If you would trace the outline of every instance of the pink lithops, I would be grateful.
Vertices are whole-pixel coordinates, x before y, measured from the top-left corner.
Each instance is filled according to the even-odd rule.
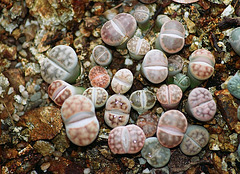
[[[137,22],[139,27],[140,28],[144,30],[148,28],[150,23],[149,24],[150,15],[150,11],[147,6],[143,5],[138,5],[135,9],[134,13],[133,14],[133,15]]]
[[[158,117],[150,111],[148,111],[140,115],[139,116],[136,123],[144,132],[146,136],[146,137],[150,137],[154,135],[156,133],[157,127]]]
[[[156,95],[158,100],[164,109],[165,108],[167,110],[172,109],[176,109],[182,97],[182,92],[181,88],[174,84],[167,85],[163,84],[158,90]]]
[[[49,83],[49,84],[55,80],[63,80],[70,83],[74,83],[77,78],[79,75],[80,71],[80,67],[78,63],[78,59],[77,55],[73,49],[69,46],[63,45],[58,45],[53,48],[49,53],[49,58],[47,58],[40,62],[41,70],[41,75],[45,82]]]
[[[111,20],[106,22],[101,29],[101,37],[104,42],[109,45],[114,46],[119,46],[121,45],[131,38],[134,34],[136,30],[137,26],[136,20],[135,19],[132,15],[125,13],[121,13],[117,15]]]
[[[156,48],[162,50],[167,53],[172,54],[179,52],[183,47],[185,42],[184,35],[185,37],[185,30],[182,24],[179,22],[175,20],[171,20],[169,21],[164,23],[158,36],[155,43]]]
[[[150,51],[150,44],[144,39],[139,38],[141,37],[134,37],[130,39],[127,44],[127,48],[129,51],[129,55],[130,53],[131,58],[138,60],[142,59],[147,52]]]
[[[114,154],[124,154],[128,153],[129,154],[133,154],[138,152],[143,148],[144,144],[146,138],[142,129],[135,125],[129,125],[127,126],[121,126],[117,127],[110,131],[110,133],[108,139],[108,143],[109,147]]]
[[[133,83],[133,75],[131,71],[125,68],[123,69],[118,70],[114,76],[113,77],[111,84],[112,89],[115,93],[119,94],[123,94],[127,92],[131,87]]]
[[[212,120],[216,112],[216,104],[211,94],[207,89],[200,87],[197,88],[194,88],[190,93],[188,97],[188,99],[186,107],[186,111],[195,118],[200,121],[207,121]]]
[[[129,114],[131,109],[131,105],[129,100],[123,95],[119,94],[114,94],[116,95],[112,95],[107,101],[105,110],[104,119],[106,123],[109,127],[114,128],[118,126],[121,126],[126,125],[129,119]]]
[[[187,129],[188,123],[186,118],[184,115],[184,114],[177,110],[170,110],[162,114],[162,115],[159,120],[157,128],[157,137],[159,141],[164,147],[171,148],[175,147],[180,144]]]
[[[92,52],[91,58],[89,59],[93,59],[93,61],[97,63],[97,64],[102,66],[106,66],[110,64],[112,60],[112,55],[108,48],[104,47],[106,46],[101,45],[97,45],[96,48],[95,46]]]
[[[188,71],[188,75],[190,78],[191,82],[191,86],[192,88],[200,84],[202,81],[207,79],[211,77],[214,71],[215,59],[212,53],[209,51],[205,49],[199,49],[195,51],[194,51],[189,58],[190,62],[189,61]]]
[[[151,50],[146,54],[142,63],[142,72],[145,77],[151,82],[155,84],[161,83],[162,82],[167,78],[168,72],[168,61],[166,55],[161,51],[156,49],[152,49],[154,50]]]
[[[104,67],[98,66],[94,66],[89,72],[89,78],[90,82],[93,87],[98,87],[107,88],[109,86],[110,82],[110,77],[107,71]]]
[[[65,124],[66,130],[67,135],[71,142],[75,144],[80,146],[84,146],[88,145],[93,142],[96,138],[98,134],[99,130],[99,123],[96,116],[95,115],[95,109],[93,104],[90,99],[82,95],[74,95],[65,100],[65,101],[62,106],[61,111],[62,117]]]
[[[82,94],[84,92],[85,88],[81,87],[76,87],[71,85],[64,81],[60,80],[55,80],[49,85],[48,90],[48,94],[49,96],[57,105],[62,106],[63,102],[69,97],[76,94]]]
[[[106,90],[104,88],[98,87],[89,87],[91,88],[87,88],[83,93],[83,95],[89,98],[93,103],[95,107],[95,108],[99,108],[105,105],[106,102],[108,98],[108,94]]]
[[[175,2],[186,4],[191,3],[197,2],[199,0],[172,0]]]

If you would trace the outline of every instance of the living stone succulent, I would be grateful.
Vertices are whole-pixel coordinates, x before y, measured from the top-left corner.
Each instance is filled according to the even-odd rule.
[[[167,78],[168,72],[168,61],[166,56],[162,51],[155,49],[148,51],[144,58],[142,64],[141,70],[143,74],[151,83],[158,84],[162,82]]]
[[[149,24],[150,15],[150,11],[147,6],[143,5],[138,5],[135,9],[133,15],[137,22],[139,28],[143,29],[141,30],[147,30],[145,29],[149,28],[150,22]]]
[[[161,145],[156,137],[150,137],[145,140],[144,146],[141,151],[141,154],[143,158],[145,158],[150,165],[156,168],[159,168],[164,166],[169,162],[171,154],[170,149],[165,147]]]
[[[101,31],[101,37],[103,41],[107,44],[111,46],[117,46],[121,47],[122,46],[133,36],[135,32],[137,27],[137,23],[134,17],[130,14],[125,13],[121,13],[117,15],[113,18],[114,19],[108,21],[102,26]]]
[[[100,66],[94,66],[94,67],[90,69],[88,77],[89,77],[90,82],[93,87],[98,87],[107,88],[109,86],[110,82],[110,77],[107,71],[104,67]]]
[[[173,76],[181,72],[183,67],[183,62],[184,64],[182,57],[179,55],[173,55],[169,57],[168,60],[168,76]]]
[[[146,138],[142,129],[135,125],[131,124],[132,125],[123,126],[119,126],[110,131],[108,139],[108,144],[111,150],[114,154],[125,154],[127,153],[132,154],[136,153],[140,151],[144,145],[145,140]]]
[[[112,55],[108,48],[104,47],[106,46],[100,45],[96,45],[98,46],[95,46],[92,52],[90,59],[91,59],[99,65],[104,66],[106,66],[110,64],[112,60]]]
[[[240,27],[238,27],[234,29],[231,33],[229,37],[229,41],[234,51],[239,55],[240,55]]]
[[[230,79],[227,85],[228,91],[235,97],[239,99],[240,99],[240,71],[238,70],[234,76]]]
[[[160,14],[162,15],[158,15],[156,21],[155,20],[156,25],[155,23],[157,29],[160,30],[163,24],[166,22],[170,21],[171,19],[166,15]]]
[[[156,133],[158,118],[155,114],[150,111],[146,111],[148,112],[145,112],[138,116],[137,123],[136,121],[137,126],[138,126],[142,129],[145,134],[146,137],[150,137],[154,135]]]
[[[191,81],[191,87],[193,88],[197,86],[203,82],[205,80],[206,80],[212,76],[214,71],[215,59],[213,54],[209,51],[205,49],[198,49],[191,54],[189,58],[190,61],[188,67],[188,75]]]
[[[168,110],[171,109],[176,109],[182,97],[182,92],[181,88],[174,84],[167,85],[163,84],[158,90],[156,94],[158,100],[164,109]]]
[[[127,43],[127,48],[129,51],[129,53],[132,59],[134,59],[138,60],[142,59],[147,52],[150,51],[150,44],[145,39],[141,39],[140,37],[137,37],[135,36],[131,38]]]
[[[108,98],[108,94],[106,90],[104,88],[98,87],[91,87],[89,88],[88,88],[84,91],[82,95],[83,95],[89,98],[93,103],[95,107],[95,108],[99,108],[105,105],[106,102]]]
[[[49,96],[57,105],[62,106],[63,102],[69,97],[73,95],[79,94],[83,94],[85,88],[81,87],[77,87],[73,86],[62,80],[55,80],[49,85],[48,90],[48,94]]]
[[[52,48],[52,49],[49,53],[49,58],[44,59],[40,64],[41,68],[41,75],[44,80],[45,81],[50,84],[51,83],[55,80],[63,80],[69,83],[74,83],[80,73],[80,68],[77,55],[73,49],[69,46],[63,45],[59,45]]]
[[[199,153],[202,149],[202,148],[206,146],[208,142],[210,137],[208,132],[204,127],[197,125],[189,125],[182,141],[180,145],[180,148],[183,153],[187,155],[195,155]]]
[[[185,37],[184,39],[185,34],[185,30],[182,24],[179,22],[175,20],[171,20],[169,21],[164,23],[158,36],[155,42],[155,47],[167,53],[172,54],[179,52],[183,47],[185,42]]]
[[[115,94],[110,97],[109,98],[106,103],[104,117],[105,122],[109,127],[114,128],[118,126],[121,126],[126,125],[129,119],[130,109],[131,111],[131,106],[130,102],[126,96],[119,94]]]
[[[123,94],[127,92],[131,87],[133,83],[133,75],[131,71],[128,69],[125,68],[118,70],[115,75],[114,75],[112,80],[111,82],[111,86],[113,91],[118,94]]]
[[[188,124],[187,120],[183,113],[177,110],[170,110],[168,111],[167,111],[160,117],[157,128],[157,137],[161,145],[165,146],[163,147],[171,148],[175,147],[181,143],[185,132],[186,132]]]
[[[99,123],[95,114],[95,108],[91,100],[86,97],[82,95],[74,95],[66,99],[61,108],[61,112],[62,118],[65,124],[66,130],[67,135],[70,140],[70,141],[79,146],[85,146],[91,144],[96,138],[98,134],[99,130]]]
[[[196,87],[198,88],[194,88],[190,93],[188,97],[188,100],[186,105],[186,109],[187,113],[191,115],[195,118],[200,121],[207,121],[211,120],[214,116],[216,112],[216,104],[212,97],[211,93],[206,89],[201,87]]]
[[[183,93],[188,87],[189,87],[191,82],[190,83],[190,79],[187,75],[180,73],[179,73],[173,76],[173,84],[174,84],[180,87]]]
[[[156,97],[155,94],[148,90],[138,90],[134,92],[130,95],[129,99],[131,103],[132,108],[139,112],[140,113],[142,113],[150,109],[154,106],[156,101]]]

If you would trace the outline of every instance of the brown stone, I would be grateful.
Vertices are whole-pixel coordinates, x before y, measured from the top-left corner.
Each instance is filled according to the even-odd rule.
[[[4,106],[4,108],[0,115],[0,119],[6,119],[7,117],[12,115],[14,111],[14,105],[13,107],[14,99],[14,95],[16,94],[14,91],[13,93],[9,95],[5,94],[4,96],[5,97],[0,99],[0,104],[1,102]],[[0,134],[1,136],[1,132]]]
[[[19,91],[19,86],[21,85],[25,86],[25,82],[23,74],[20,69],[9,69],[3,72],[4,76],[8,78],[9,81],[11,86],[13,87],[15,91]]]
[[[222,168],[222,160],[219,156],[218,157],[216,153],[213,153],[213,163],[214,167],[218,172],[219,173],[224,174],[228,174],[228,172],[227,171],[223,171]]]
[[[22,116],[21,115],[20,119],[18,123],[18,126],[22,126],[27,128],[29,136],[30,141],[34,141],[42,139],[51,139],[57,135],[60,131],[63,125],[62,122],[61,116],[60,109],[54,106],[49,106],[47,107],[43,107],[32,110],[26,113]]]
[[[49,172],[60,173],[58,174],[62,173],[65,173],[65,169],[68,168],[66,167],[72,163],[71,161],[63,157],[59,157],[58,159],[50,161],[51,164],[49,168],[48,169]]]
[[[17,157],[18,156],[18,152],[15,148],[11,149],[12,148],[7,148],[3,150],[3,158],[8,159],[12,159]]]
[[[240,101],[239,101],[234,97],[233,97],[227,89],[223,89],[225,90],[216,91],[215,94],[217,101],[217,105],[222,115],[224,120],[226,121],[228,126],[230,130],[235,130],[239,135],[240,133],[240,123],[237,117],[237,109],[239,105]]]
[[[15,60],[17,57],[17,50],[16,46],[10,47],[6,45],[2,44],[1,43],[0,48],[1,51],[0,58],[5,58],[9,60]]]

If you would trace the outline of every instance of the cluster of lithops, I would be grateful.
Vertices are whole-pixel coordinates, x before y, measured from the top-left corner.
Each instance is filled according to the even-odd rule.
[[[45,81],[50,84],[51,83],[55,80],[63,80],[70,83],[74,83],[80,73],[80,68],[77,55],[73,49],[69,46],[63,45],[59,45],[52,48],[52,49],[49,53],[49,58],[44,59],[40,64],[41,68],[41,75],[44,80]]]
[[[230,79],[227,85],[228,91],[235,97],[239,99],[240,99],[240,71],[238,70],[234,76]]]
[[[140,113],[142,113],[150,109],[154,106],[156,101],[156,97],[155,94],[148,90],[138,90],[134,92],[133,92],[130,97],[129,99],[131,103],[132,108],[139,112]]]
[[[240,27],[239,27],[235,29],[231,32],[231,33],[229,37],[229,41],[234,51],[239,55],[240,55]]]
[[[205,80],[206,80],[212,76],[214,71],[215,59],[212,53],[209,51],[205,49],[199,49],[195,51],[194,51],[189,58],[190,62],[189,61],[188,71],[188,75],[191,81],[191,86],[192,88],[197,86],[203,82]]]
[[[167,78],[168,72],[168,61],[166,56],[162,51],[155,49],[148,51],[143,60],[141,69],[143,74],[151,83],[158,84],[162,82]]]
[[[207,121],[211,120],[214,116],[216,112],[216,104],[212,97],[211,93],[206,89],[201,87],[196,87],[198,88],[195,88],[190,92],[186,106],[186,111],[187,111],[189,115],[191,115],[195,118],[200,121]]]
[[[117,127],[110,131],[110,133],[108,139],[108,144],[111,150],[114,154],[123,154],[127,153],[131,154],[139,152],[143,147],[146,138],[144,133],[142,129],[137,126],[132,124],[132,125],[125,126],[121,126]]]
[[[137,23],[135,19],[132,15],[125,13],[121,13],[117,15],[113,18],[114,19],[108,21],[102,26],[101,31],[101,37],[103,41],[107,44],[111,46],[120,46],[120,47],[126,43],[134,34],[136,30],[137,26]]]
[[[171,20],[167,22],[166,22],[162,25],[161,30],[156,40],[155,45],[156,48],[161,50],[167,53],[172,54],[179,52],[183,47],[185,42],[185,38],[184,40],[185,34],[185,30],[183,25],[179,22],[175,20]]]
[[[130,53],[131,58],[138,60],[142,59],[147,52],[150,51],[150,45],[145,39],[138,37],[134,36],[136,37],[131,38],[127,43],[127,48],[129,51],[129,55]]]
[[[82,95],[74,95],[65,100],[65,101],[62,106],[61,111],[62,117],[65,124],[67,136],[73,143],[80,146],[84,146],[88,145],[93,142],[96,138],[98,134],[99,130],[99,123],[95,114],[95,108],[91,100],[88,98]]]
[[[73,95],[79,94],[83,94],[85,88],[81,87],[77,87],[73,86],[62,80],[55,80],[49,85],[48,90],[48,94],[49,96],[57,105],[62,106],[63,102],[69,97]]]
[[[109,65],[112,61],[112,55],[108,48],[104,47],[106,46],[101,45],[97,45],[93,50],[90,58],[92,60],[96,63],[101,66],[105,66]]]
[[[167,85],[163,84],[158,90],[156,95],[158,100],[164,109],[168,110],[171,109],[176,109],[182,97],[182,92],[181,88],[174,84]]]
[[[129,119],[129,114],[131,109],[131,105],[129,100],[123,95],[119,94],[115,94],[111,96],[107,101],[105,109],[104,119],[106,123],[109,127],[114,128],[118,126],[121,126],[126,125]]]

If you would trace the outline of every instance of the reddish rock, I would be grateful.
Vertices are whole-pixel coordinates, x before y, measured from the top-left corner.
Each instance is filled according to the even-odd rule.
[[[15,91],[19,91],[19,86],[21,85],[25,86],[25,82],[23,74],[20,69],[9,69],[5,71],[4,70],[3,75],[8,78],[9,81],[11,86],[13,87]]]
[[[69,160],[63,157],[61,157],[55,160],[50,161],[51,164],[49,168],[48,169],[49,172],[57,173],[61,174],[59,173],[65,173],[65,171],[68,165],[70,165],[72,162]]]
[[[235,130],[239,135],[240,133],[240,123],[237,117],[237,109],[240,102],[234,97],[231,95],[227,89],[223,89],[225,90],[216,91],[215,94],[217,101],[217,105],[224,119],[227,123],[228,126],[230,130]]]
[[[6,159],[12,159],[17,157],[18,156],[18,152],[15,148],[11,149],[12,148],[7,148],[3,150],[3,158]]]
[[[60,109],[54,106],[50,106],[46,107],[43,107],[35,109],[25,113],[24,115],[20,117],[20,119],[18,123],[18,127],[19,126],[27,127],[30,141],[34,141],[42,139],[51,139],[57,135],[60,131],[63,125],[62,122],[61,116]]]

